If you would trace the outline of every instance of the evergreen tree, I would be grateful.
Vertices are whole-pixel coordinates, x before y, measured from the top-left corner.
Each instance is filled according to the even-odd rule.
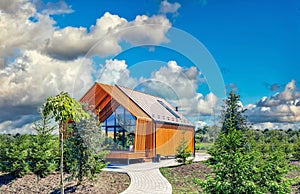
[[[100,172],[100,170],[106,166],[105,159],[106,153],[104,143],[105,139],[105,135],[101,127],[98,118],[92,113],[90,113],[90,118],[79,122],[74,122],[72,125],[72,131],[70,137],[66,140],[67,154],[67,167],[69,171],[72,175],[71,178],[77,178],[78,184],[79,186],[85,177],[92,181],[96,178],[96,174]]]
[[[34,123],[33,129],[35,129],[37,133],[37,135],[36,136],[32,136],[32,142],[29,157],[30,164],[30,168],[33,173],[37,175],[37,182],[38,182],[40,178],[46,177],[49,173],[53,171],[57,168],[57,165],[56,160],[57,162],[56,156],[58,156],[59,145],[58,144],[57,138],[55,135],[51,134],[55,129],[55,127],[51,125],[51,123],[50,119],[41,112],[41,120],[37,122]]]
[[[211,157],[206,163],[211,167],[213,176],[209,175],[206,180],[195,179],[196,183],[203,187],[205,193],[227,193],[231,194],[240,193],[289,193],[290,191],[291,180],[283,178],[288,171],[288,161],[282,151],[273,146],[274,150],[263,153],[257,145],[257,142],[250,138],[245,116],[243,114],[244,111],[241,106],[239,96],[230,91],[228,99],[226,99],[223,114],[222,129],[213,147],[209,151]]]
[[[192,156],[192,152],[189,148],[188,143],[188,141],[184,139],[184,133],[183,131],[181,141],[179,143],[177,148],[176,149],[176,153],[175,157],[176,161],[182,164],[187,164],[192,162],[192,160],[188,160],[188,158]]]
[[[25,173],[30,171],[29,170],[28,155],[30,151],[30,135],[23,135],[17,134],[14,136],[7,136],[2,139],[3,141],[0,148],[1,150],[0,161],[1,161],[0,165],[0,169],[2,172],[6,172],[11,174],[17,177],[21,177],[25,175]]]

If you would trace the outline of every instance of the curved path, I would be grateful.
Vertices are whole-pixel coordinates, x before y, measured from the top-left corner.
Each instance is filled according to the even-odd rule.
[[[161,162],[157,163],[148,162],[144,163],[133,164],[126,166],[121,166],[117,168],[107,168],[104,170],[108,170],[122,172],[126,172],[130,177],[131,181],[130,186],[121,194],[172,194],[172,186],[164,176],[160,173],[159,168],[164,167],[175,166],[179,164],[173,159],[168,159],[166,160],[161,160]],[[196,154],[194,161],[202,161],[207,159],[210,156],[206,154]]]

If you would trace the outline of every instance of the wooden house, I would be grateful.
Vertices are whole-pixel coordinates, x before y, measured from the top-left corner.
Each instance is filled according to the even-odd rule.
[[[183,137],[187,142],[189,149],[194,153],[194,125],[190,122],[164,99],[147,94],[117,85],[110,85],[99,83],[95,83],[79,101],[90,104],[98,115],[102,124],[102,128],[105,132],[110,146],[110,152],[107,156],[107,160],[125,159],[129,164],[130,160],[139,159],[152,158],[156,156],[174,156],[178,145]]]

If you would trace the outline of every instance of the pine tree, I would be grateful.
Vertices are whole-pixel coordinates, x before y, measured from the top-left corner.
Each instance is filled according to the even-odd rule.
[[[257,146],[257,142],[251,138],[246,122],[246,117],[243,115],[244,111],[241,106],[239,96],[231,92],[225,103],[223,114],[222,129],[213,147],[209,151],[211,158],[206,162],[212,170],[213,176],[209,175],[206,180],[195,179],[195,182],[203,188],[205,193],[227,193],[231,194],[240,193],[289,193],[290,191],[291,180],[284,177],[284,176],[288,171],[288,162],[284,153],[276,149],[265,153],[261,152],[261,149]]]
[[[51,123],[50,117],[45,116],[41,111],[41,121],[35,122],[33,128],[38,133],[34,136],[32,136],[32,141],[29,157],[30,165],[30,169],[33,173],[37,175],[37,183],[40,178],[46,177],[52,171],[56,170],[57,166],[57,162],[56,156],[58,156],[59,145],[58,144],[57,137],[51,133],[56,129]]]

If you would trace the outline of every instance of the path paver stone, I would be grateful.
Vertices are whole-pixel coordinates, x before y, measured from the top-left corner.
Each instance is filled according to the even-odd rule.
[[[121,166],[116,168],[107,168],[103,170],[125,172],[130,176],[131,181],[130,185],[122,194],[172,194],[172,186],[164,176],[160,173],[159,168],[164,167],[175,166],[179,164],[173,159],[168,159],[166,160],[161,160],[161,162],[155,163],[150,162],[134,164],[129,165],[125,166]],[[202,161],[208,159],[210,155],[204,154],[197,154],[193,161]]]

